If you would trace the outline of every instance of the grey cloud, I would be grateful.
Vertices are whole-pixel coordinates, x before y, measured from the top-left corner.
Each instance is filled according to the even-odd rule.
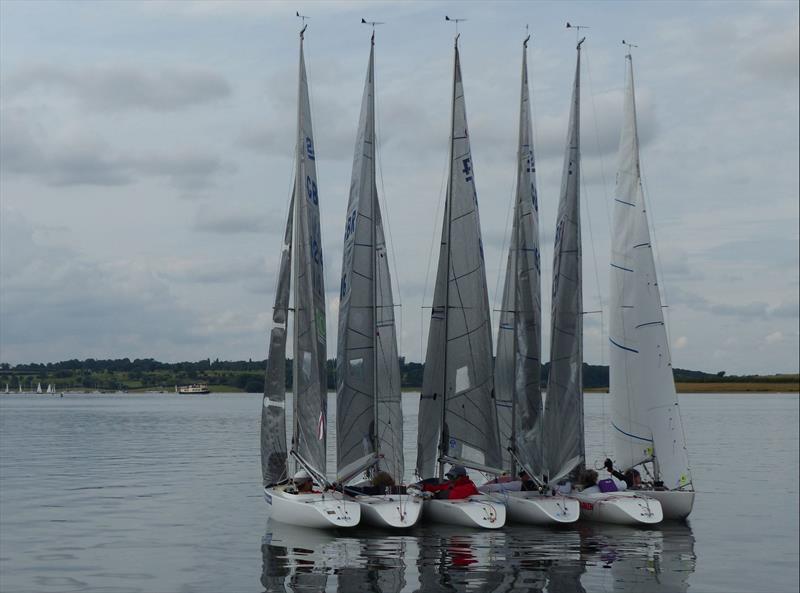
[[[185,190],[198,190],[213,186],[216,176],[234,171],[234,166],[214,155],[195,151],[173,151],[168,153],[134,154],[118,153],[101,140],[84,136],[56,139],[34,123],[29,113],[19,109],[7,109],[0,112],[0,151],[2,155],[0,170],[10,173],[30,176],[52,186],[94,185],[99,186],[129,185],[142,178],[165,178],[172,186]]]
[[[94,111],[119,111],[140,109],[161,112],[175,111],[190,106],[220,100],[231,95],[231,87],[224,78],[212,72],[183,68],[165,68],[154,72],[130,65],[111,66],[80,69],[51,65],[37,65],[20,69],[8,76],[4,84],[8,95],[15,96],[39,87],[46,90],[55,87],[66,91],[76,97],[85,108]]]
[[[793,25],[782,30],[771,30],[756,47],[748,48],[741,57],[740,61],[745,70],[754,78],[758,80],[773,82],[783,85],[789,85],[796,88],[800,66],[799,33],[795,22]]]
[[[184,283],[217,284],[248,280],[255,276],[264,275],[264,267],[261,261],[255,258],[221,259],[196,258],[198,259],[177,259],[161,262],[158,266],[158,276],[164,279]]]
[[[261,215],[252,213],[211,213],[204,209],[198,212],[193,223],[193,229],[200,231],[221,234],[259,233],[277,229],[281,226],[273,216],[268,220]]]

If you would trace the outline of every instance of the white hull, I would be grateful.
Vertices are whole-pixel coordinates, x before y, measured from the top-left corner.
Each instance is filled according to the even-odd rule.
[[[292,494],[285,492],[285,486],[264,489],[265,499],[271,507],[271,520],[297,526],[326,529],[333,528],[355,527],[359,523],[361,516],[361,509],[359,504],[349,499],[343,498],[341,494],[324,493]]]
[[[575,523],[580,516],[580,506],[578,500],[562,496],[555,496],[543,495],[537,492],[504,492],[501,496],[507,507],[507,523],[516,523],[545,525]]]
[[[423,505],[421,497],[405,494],[401,495],[390,494],[386,495],[357,495],[354,500],[360,505],[362,524],[367,524],[378,527],[389,528],[406,528],[414,526],[422,514]]]
[[[659,523],[663,520],[663,512],[660,504],[657,500],[628,491],[621,492],[584,494],[579,492],[573,492],[570,496],[575,498],[580,504],[580,515],[582,519],[587,520],[622,525],[651,525]]]
[[[465,499],[454,500],[440,499],[429,499],[424,501],[424,509],[425,517],[430,521],[457,526],[472,527],[491,529],[498,529],[504,527],[506,520],[506,505],[487,495],[475,495]]]
[[[664,520],[685,520],[692,511],[695,495],[695,491],[677,491],[641,490],[640,493],[652,499],[658,500],[662,508]]]

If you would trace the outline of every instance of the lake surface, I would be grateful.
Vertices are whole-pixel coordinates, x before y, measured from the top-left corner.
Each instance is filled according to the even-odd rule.
[[[261,397],[251,394],[180,396],[173,394],[113,395],[69,395],[63,396],[0,396],[0,591],[44,593],[82,591],[134,592],[307,591],[372,592],[523,592],[624,591],[777,592],[798,591],[798,467],[800,463],[798,432],[798,394],[755,395],[685,394],[679,396],[698,496],[689,523],[637,529],[581,523],[563,530],[510,526],[497,533],[459,530],[437,525],[402,533],[363,530],[331,533],[293,528],[269,521],[260,486],[259,433]],[[601,462],[612,442],[602,417],[610,410],[607,395],[587,394],[585,403],[588,463]],[[417,395],[405,396],[406,467],[415,463]],[[335,456],[329,447],[330,469]]]

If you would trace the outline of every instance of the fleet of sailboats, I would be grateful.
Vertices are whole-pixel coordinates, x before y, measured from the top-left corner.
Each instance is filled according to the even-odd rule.
[[[403,417],[393,291],[376,180],[375,88],[375,38],[373,25],[345,222],[337,344],[336,479],[327,475],[327,392],[324,277],[316,161],[303,48],[305,26],[301,29],[295,175],[278,273],[261,420],[261,453],[264,493],[274,520],[300,526],[323,528],[353,527],[362,521],[382,527],[402,528],[414,525],[421,517],[450,525],[498,529],[508,521],[532,524],[570,523],[580,518],[620,524],[654,524],[665,518],[687,518],[694,496],[661,307],[640,176],[632,64],[630,54],[612,236],[611,395],[617,466],[628,471],[638,466],[654,478],[648,487],[632,490],[576,487],[586,470],[582,372],[583,358],[583,318],[580,189],[580,106],[581,38],[577,54],[554,244],[551,317],[550,370],[544,402],[541,391],[541,290],[538,202],[527,63],[527,37],[523,44],[515,200],[497,340],[497,359],[493,360],[491,317],[458,42],[454,43],[449,162],[441,238],[419,410],[415,475],[425,483],[440,483],[451,468],[459,466],[500,478],[465,499],[430,498],[404,483]],[[291,315],[292,343],[291,438],[287,441],[286,354]],[[291,478],[296,472],[312,478],[318,490],[297,491]],[[377,491],[370,486],[381,475],[393,486]]]

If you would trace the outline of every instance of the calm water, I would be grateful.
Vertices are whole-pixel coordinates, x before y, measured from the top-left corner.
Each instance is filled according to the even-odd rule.
[[[0,592],[25,592],[320,591],[360,592],[465,591],[507,592],[644,591],[798,591],[798,395],[683,395],[681,401],[698,495],[690,523],[647,530],[587,524],[559,530],[511,527],[492,533],[427,527],[401,534],[362,530],[330,534],[270,523],[260,490],[259,439],[260,397],[253,395],[138,395],[0,396]],[[585,407],[590,462],[604,457],[604,395],[588,394]],[[414,464],[417,397],[406,397],[406,465]]]

